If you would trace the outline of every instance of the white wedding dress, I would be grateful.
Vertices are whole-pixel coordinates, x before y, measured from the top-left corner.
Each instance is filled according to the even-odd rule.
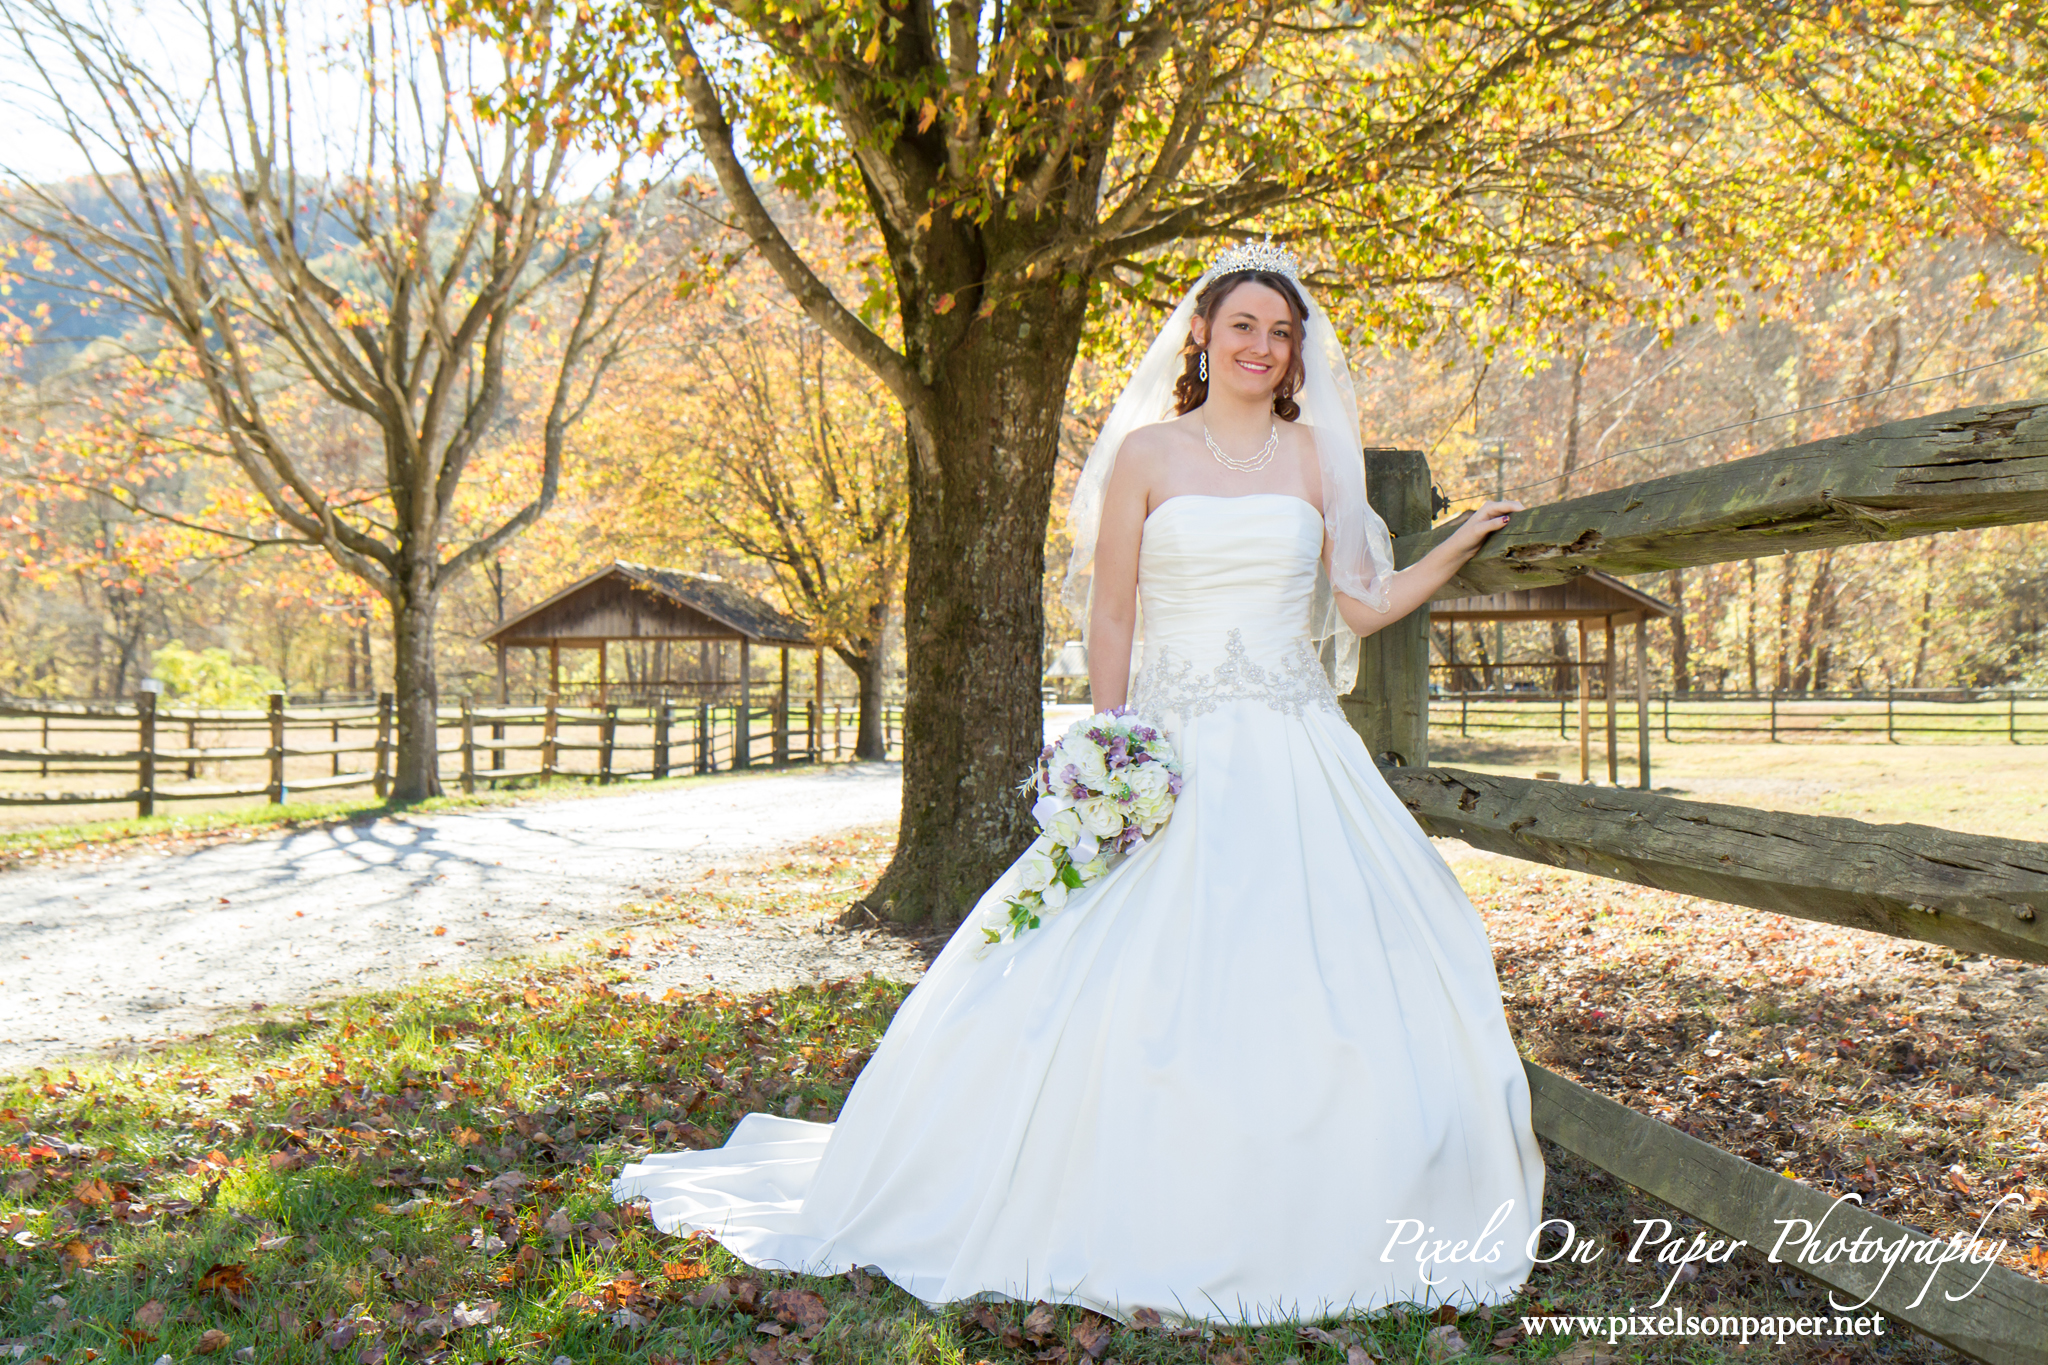
[[[1187,778],[1170,820],[1155,837],[1037,928],[979,958],[972,915],[904,1002],[832,1125],[750,1113],[717,1150],[659,1154],[626,1168],[612,1188],[617,1199],[648,1198],[658,1228],[707,1230],[749,1264],[828,1274],[873,1267],[929,1305],[981,1296],[1082,1304],[1124,1321],[1143,1306],[1170,1320],[1232,1322],[1314,1317],[1399,1303],[1469,1307],[1508,1300],[1528,1276],[1545,1179],[1523,1070],[1507,1027],[1484,926],[1449,869],[1381,778],[1342,712],[1305,633],[1323,531],[1315,507],[1295,496],[1174,496],[1148,517],[1138,575],[1148,645],[1131,702],[1176,740]],[[999,899],[1013,890],[1014,868],[985,893]]]

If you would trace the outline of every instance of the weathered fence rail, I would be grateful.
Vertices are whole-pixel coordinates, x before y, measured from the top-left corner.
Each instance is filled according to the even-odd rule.
[[[276,804],[302,794],[365,787],[387,796],[395,747],[395,714],[390,693],[370,705],[289,705],[278,695],[261,711],[164,707],[147,693],[133,703],[0,702],[0,807],[134,804],[139,815],[153,815],[158,802],[265,798]],[[599,707],[458,705],[441,708],[439,753],[444,786],[469,792],[521,781],[562,777],[612,782],[846,759],[857,739],[857,708],[829,699],[785,706],[662,701]],[[900,751],[901,708],[883,709],[884,743],[892,754]],[[128,779],[115,788],[80,781],[109,776]]]
[[[1905,538],[1945,531],[2048,520],[2048,399],[1973,407],[1912,419],[1537,507],[1518,515],[1437,595],[1445,599],[1560,583],[1590,569],[1625,575],[1778,555],[1791,551]],[[1398,563],[1412,563],[1450,532],[1447,526],[1396,547]]]
[[[1425,830],[1536,862],[1856,928],[2033,962],[2048,962],[2048,846],[1986,836],[1718,806],[1648,793],[1428,768],[1429,669],[1413,638],[1427,629],[1426,610],[1407,620],[1408,633],[1368,654],[1345,709],[1391,786]],[[1452,598],[1543,586],[1595,569],[1624,575],[1975,527],[2048,520],[2048,400],[1985,406],[1902,422],[1533,509],[1516,517],[1439,595]],[[1934,1267],[1952,1247],[1729,1154],[1528,1062],[1535,1131],[1711,1227],[1770,1247],[1784,1218],[1830,1228],[1827,1240],[1896,1242],[1903,1257],[1793,1261],[1798,1270],[1975,1359],[2005,1365],[2048,1363],[2048,1284],[1990,1264],[1943,1265],[1939,1284],[1923,1295],[1924,1273],[1877,1285],[1876,1275],[1896,1266]],[[1428,490],[1428,466],[1417,452],[1366,452],[1372,500],[1396,534],[1396,562],[1412,564],[1450,531],[1416,526],[1414,508]],[[2016,698],[2008,713],[2009,739],[2019,743]]]
[[[1486,850],[1632,883],[1977,952],[2048,964],[2048,845],[1909,824],[1873,825],[1847,818],[1803,815],[1702,802],[1637,791],[1433,768],[1390,770],[1383,775],[1424,829]]]

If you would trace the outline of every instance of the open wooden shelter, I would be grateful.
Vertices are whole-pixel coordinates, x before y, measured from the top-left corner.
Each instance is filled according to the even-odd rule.
[[[1649,719],[1646,629],[1649,619],[1678,616],[1675,606],[1631,587],[1609,574],[1594,569],[1557,584],[1433,602],[1428,609],[1430,622],[1569,621],[1577,623],[1578,655],[1574,674],[1578,708],[1581,782],[1590,780],[1589,701],[1589,635],[1596,626],[1602,631],[1604,651],[1600,663],[1606,709],[1606,751],[1609,783],[1617,781],[1618,763],[1616,748],[1615,626],[1633,624],[1638,738],[1639,787],[1647,790],[1650,784]]]
[[[823,697],[824,648],[810,638],[808,627],[720,576],[614,561],[506,621],[484,638],[497,652],[501,703],[507,699],[507,650],[518,648],[547,652],[550,697],[561,695],[561,652],[576,649],[595,650],[597,662],[596,700],[601,707],[617,692],[633,694],[694,694],[704,701],[731,695],[743,706],[750,704],[755,650],[779,651],[779,688],[785,702],[789,691],[791,650],[812,650],[815,696]],[[613,679],[609,664],[620,647],[632,648],[636,665],[624,680]]]

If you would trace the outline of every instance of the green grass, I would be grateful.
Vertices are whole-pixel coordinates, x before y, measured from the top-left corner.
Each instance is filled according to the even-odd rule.
[[[777,1275],[750,1270],[709,1239],[666,1237],[607,1194],[619,1167],[647,1150],[715,1144],[749,1110],[831,1119],[908,987],[871,978],[743,999],[716,993],[656,1003],[613,991],[624,975],[560,966],[442,981],[279,1019],[137,1061],[34,1074],[0,1089],[0,1231],[13,1239],[0,1259],[0,1349],[19,1343],[28,1358],[67,1365],[100,1357],[156,1361],[251,1348],[262,1362],[405,1361],[726,1362],[730,1365],[1090,1361],[1364,1365],[1352,1347],[1381,1362],[1434,1360],[1428,1333],[1454,1322],[1473,1358],[1550,1359],[1572,1346],[1568,1338],[1493,1342],[1522,1312],[1613,1312],[1657,1298],[1651,1267],[1619,1263],[1540,1269],[1520,1302],[1493,1312],[1390,1315],[1248,1329],[1126,1328],[1077,1310],[963,1304],[935,1314],[882,1279]],[[1587,1228],[1628,1227],[1654,1205],[1552,1149],[1548,1210]],[[1673,1343],[1615,1359],[1734,1360],[1710,1345]],[[1785,1311],[1738,1294],[1730,1294],[1720,1311]]]
[[[1120,1326],[1084,1311],[1003,1303],[928,1309],[883,1279],[772,1274],[747,1268],[711,1239],[658,1234],[638,1206],[614,1206],[608,1186],[623,1165],[651,1151],[717,1145],[748,1111],[831,1120],[909,987],[870,978],[742,998],[716,992],[657,1001],[625,992],[632,974],[606,964],[510,965],[261,1019],[195,1043],[0,1082],[0,1354],[61,1365],[95,1360],[249,1360],[287,1365],[410,1361],[758,1365],[1092,1365],[1358,1365],[1439,1360],[1430,1334],[1453,1325],[1474,1359],[1595,1361],[1586,1342],[1517,1336],[1520,1314],[1617,1314],[1663,1292],[1653,1267],[1608,1254],[1593,1264],[1540,1266],[1514,1304],[1475,1313],[1414,1311],[1241,1329]],[[831,897],[818,886],[867,876],[888,853],[886,839],[831,848],[704,889],[692,912],[779,914]],[[1549,1146],[1545,1211],[1598,1238],[1633,1232],[1637,1218],[1668,1217],[1689,1238],[1689,1220]],[[1926,1345],[1897,1337],[1737,1352],[1729,1342],[1638,1341],[1599,1361],[1935,1360]],[[1748,1252],[1675,1298],[1697,1313],[1796,1313],[1815,1299]]]

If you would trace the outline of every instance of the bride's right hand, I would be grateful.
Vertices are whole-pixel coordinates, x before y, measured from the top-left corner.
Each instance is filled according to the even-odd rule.
[[[1492,533],[1508,525],[1512,513],[1525,510],[1525,505],[1515,500],[1491,500],[1484,503],[1460,524],[1446,543],[1467,558],[1474,554]]]

